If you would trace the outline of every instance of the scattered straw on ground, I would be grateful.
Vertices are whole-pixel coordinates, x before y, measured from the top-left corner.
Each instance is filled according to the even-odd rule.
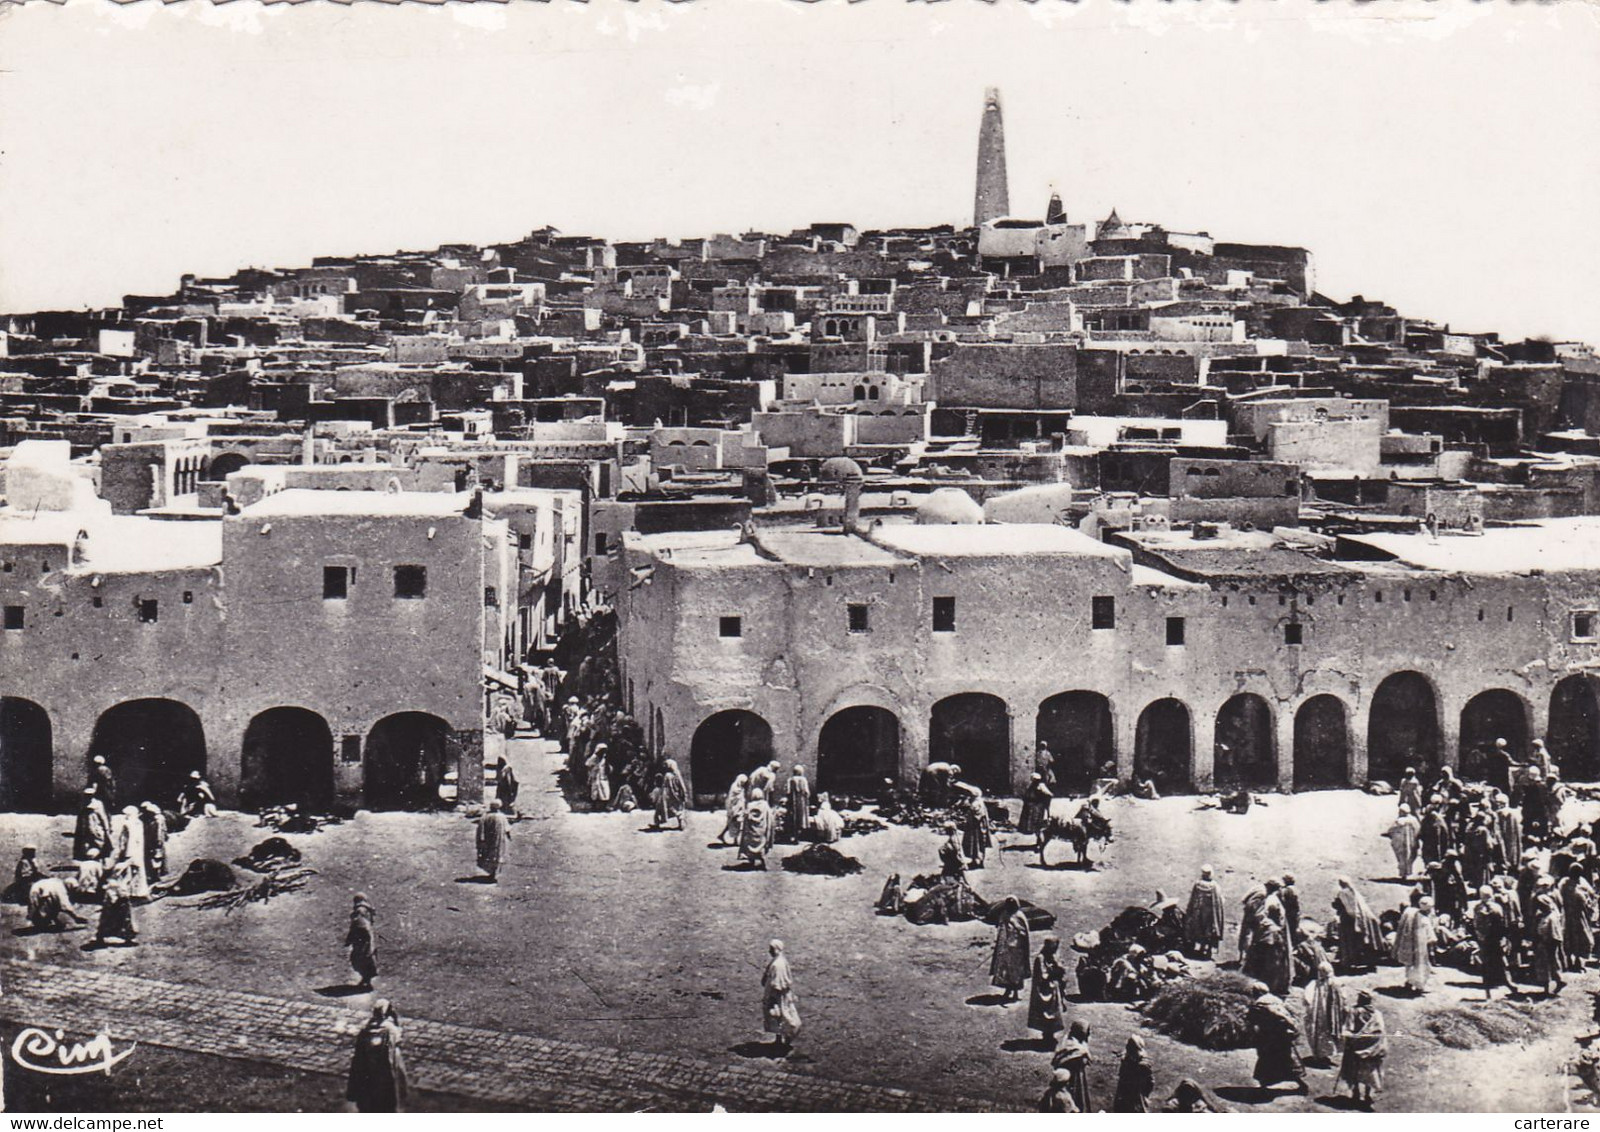
[[[1167,984],[1145,1003],[1142,1009],[1148,1025],[1175,1039],[1204,1049],[1223,1050],[1246,1048],[1251,1044],[1247,1016],[1252,1000],[1253,981],[1236,973],[1219,971],[1193,978],[1182,978]]]
[[[1477,1049],[1512,1043],[1525,1043],[1543,1038],[1546,1032],[1536,1002],[1502,999],[1490,1002],[1469,1002],[1431,1013],[1426,1018],[1423,1027],[1443,1045],[1455,1049]]]

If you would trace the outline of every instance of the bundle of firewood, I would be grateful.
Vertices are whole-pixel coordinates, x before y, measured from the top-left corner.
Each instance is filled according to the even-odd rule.
[[[297,891],[306,886],[312,876],[317,875],[317,870],[308,868],[294,868],[268,873],[255,883],[206,896],[192,906],[204,909],[222,909],[228,914],[250,903],[264,903],[274,897]]]

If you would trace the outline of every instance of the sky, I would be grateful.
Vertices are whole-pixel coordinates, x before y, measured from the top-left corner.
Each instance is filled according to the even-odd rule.
[[[1600,7],[1437,0],[1175,2],[734,0],[275,5],[75,1],[0,8],[0,311],[115,305],[125,293],[170,293],[182,273],[226,274],[241,266],[295,266],[314,256],[512,240],[540,226],[623,239],[795,228],[822,219],[873,226],[971,222],[976,137],[985,86],[1002,89],[1013,213],[1040,216],[1053,186],[1075,221],[1119,215],[1228,239],[1308,246],[1315,255],[1320,289],[1338,298],[1360,293],[1465,330],[1600,340]]]

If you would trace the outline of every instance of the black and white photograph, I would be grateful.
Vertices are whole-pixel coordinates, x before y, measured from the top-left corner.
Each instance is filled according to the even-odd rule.
[[[1578,1130],[1600,1114],[1600,9],[1588,4],[1305,0],[521,0],[448,3],[30,0],[0,5],[0,753],[0,1108],[18,1114],[477,1113],[1519,1113]]]

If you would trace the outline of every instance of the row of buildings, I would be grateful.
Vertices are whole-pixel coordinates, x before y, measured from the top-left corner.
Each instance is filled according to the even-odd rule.
[[[1172,790],[1238,783],[1301,788],[1392,776],[1403,764],[1468,761],[1486,737],[1548,735],[1572,778],[1600,772],[1600,715],[1590,674],[1596,595],[1583,556],[1600,504],[1600,360],[1582,343],[1514,342],[1319,293],[1310,252],[1121,220],[1075,221],[1053,196],[1038,219],[1011,213],[998,94],[986,100],[973,225],[861,230],[850,224],[632,243],[539,230],[510,243],[355,256],[199,279],[104,310],[17,313],[0,319],[0,602],[0,807],[56,803],[98,750],[159,783],[203,765],[227,800],[254,804],[314,782],[307,799],[385,806],[480,789],[485,703],[594,603],[617,606],[620,688],[655,751],[681,759],[703,796],[767,753],[814,765],[824,783],[855,789],[952,757],[996,791],[1019,787],[1042,740],[1078,785],[1109,763]]]

